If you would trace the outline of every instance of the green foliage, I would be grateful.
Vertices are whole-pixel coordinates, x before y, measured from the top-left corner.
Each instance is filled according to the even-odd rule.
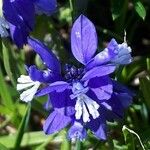
[[[134,0],[134,7],[139,16],[144,20],[146,16],[146,12],[145,8],[142,3],[141,0]]]

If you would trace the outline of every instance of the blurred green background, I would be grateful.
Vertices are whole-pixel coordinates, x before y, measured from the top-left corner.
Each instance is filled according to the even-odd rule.
[[[70,52],[70,32],[73,21],[82,13],[88,17],[95,25],[98,34],[99,46],[99,50],[103,49],[110,40],[111,38],[115,38],[118,42],[122,43],[124,39],[124,30],[127,34],[127,43],[131,46],[132,50],[133,61],[129,66],[119,68],[115,75],[120,82],[123,83],[136,93],[133,103],[127,111],[124,120],[121,122],[108,123],[109,126],[108,141],[98,141],[89,131],[89,135],[87,139],[81,143],[81,149],[85,150],[89,149],[96,150],[141,150],[145,147],[146,150],[150,149],[150,0],[58,0],[58,10],[50,17],[44,15],[36,17],[36,27],[31,35],[41,40],[48,45],[63,63],[68,62],[73,62]],[[52,150],[59,149],[63,150],[78,149],[73,142],[66,140],[66,129],[56,134],[49,136],[44,135],[42,128],[43,123],[48,114],[43,108],[43,105],[47,97],[44,97],[33,100],[31,105],[23,103],[19,99],[19,94],[16,90],[16,81],[19,76],[26,73],[24,64],[28,65],[35,64],[39,67],[43,67],[40,59],[27,45],[23,50],[19,50],[9,39],[1,39],[0,46],[0,150],[7,150],[11,149],[20,150],[45,150],[43,149]],[[122,130],[123,125],[128,126]],[[142,147],[141,142],[143,143],[144,147]]]

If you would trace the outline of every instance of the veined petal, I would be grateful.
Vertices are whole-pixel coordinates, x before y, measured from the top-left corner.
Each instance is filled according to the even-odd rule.
[[[88,85],[93,92],[94,92],[98,99],[99,100],[106,100],[110,99],[113,92],[113,88],[111,80],[108,76],[103,76],[105,77],[101,77],[91,78],[93,79],[89,80]]]
[[[40,85],[40,83],[36,83],[33,87],[27,90],[20,94],[20,100],[27,102],[31,101],[34,97],[36,92],[38,89]]]
[[[87,72],[82,78],[81,80],[84,81],[97,77],[101,77],[112,73],[115,71],[116,67],[115,65],[102,65],[104,66],[95,67],[92,69],[88,71]]]
[[[83,64],[85,64],[89,62],[95,53],[97,48],[97,36],[95,28],[93,24],[88,18],[83,15],[80,15],[78,19],[77,19],[73,25],[71,33],[71,42],[72,52],[74,56],[77,60]]]
[[[71,88],[70,87],[68,83],[63,81],[57,81],[53,83],[52,83],[48,86],[42,89],[37,92],[36,96],[42,96],[50,93],[54,91],[58,92],[62,92],[67,89]]]
[[[31,101],[34,97],[36,92],[37,92],[38,89],[41,83],[37,81],[34,82],[34,80],[33,82],[29,76],[22,75],[18,78],[17,82],[18,80],[17,89],[19,91],[24,90],[20,95],[20,100],[27,102]]]
[[[60,68],[61,70],[60,65],[60,63],[56,57],[52,52],[52,51],[49,50],[43,43],[36,39],[30,37],[29,39],[28,37],[28,44],[32,47],[35,52],[39,54],[42,60],[47,67],[52,71],[58,73],[60,73]]]
[[[63,114],[56,110],[52,112],[46,120],[44,124],[43,129],[46,135],[47,134],[51,134],[59,131],[64,128],[71,123],[71,118],[67,116],[63,115]]]

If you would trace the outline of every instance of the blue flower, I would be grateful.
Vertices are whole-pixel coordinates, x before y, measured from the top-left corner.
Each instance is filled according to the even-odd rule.
[[[4,0],[3,3],[3,14],[8,23],[10,31],[10,34],[12,39],[19,48],[22,48],[24,44],[27,44],[27,37],[28,37],[30,32],[33,30],[35,23],[35,14],[37,9],[41,12],[45,13],[50,14],[55,11],[56,7],[56,0],[50,0],[52,1],[46,0]]]
[[[114,61],[118,59],[119,53],[118,44],[113,40],[109,43],[108,47],[98,54],[94,56],[96,52],[97,48],[97,37],[95,28],[91,21],[87,18],[85,16],[81,15],[75,22],[72,28],[71,35],[71,42],[72,52],[74,56],[82,65],[78,68],[73,65],[66,64],[64,68],[66,68],[61,70],[60,63],[53,53],[43,44],[39,41],[32,38],[28,38],[29,45],[33,48],[36,53],[40,55],[41,59],[48,69],[44,71],[38,70],[35,66],[31,66],[28,70],[29,74],[28,78],[30,78],[36,85],[36,82],[40,82],[40,84],[46,84],[45,87],[37,91],[37,88],[34,88],[34,94],[37,96],[42,96],[47,94],[49,98],[45,106],[48,108],[50,103],[52,105],[53,111],[46,120],[44,124],[43,129],[46,134],[51,134],[59,131],[70,124],[71,127],[68,132],[68,138],[71,139],[80,138],[78,139],[82,140],[87,136],[86,130],[90,129],[98,139],[106,140],[107,136],[107,128],[106,121],[114,121],[114,119],[122,118],[124,113],[124,109],[130,105],[132,98],[132,93],[123,86],[119,84],[108,76],[115,71],[116,67],[116,63],[112,62],[112,57]],[[27,90],[32,92],[26,92],[31,96],[27,101],[31,101],[33,97],[33,92],[32,88]]]

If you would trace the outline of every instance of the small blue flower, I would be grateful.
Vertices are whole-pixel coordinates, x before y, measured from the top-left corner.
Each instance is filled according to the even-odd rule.
[[[132,98],[132,93],[124,87],[109,77],[109,74],[113,73],[116,68],[116,64],[111,61],[111,59],[117,60],[116,57],[120,56],[119,51],[116,47],[119,47],[117,43],[112,40],[106,49],[100,53],[94,56],[96,52],[97,46],[97,37],[95,28],[91,21],[87,18],[85,16],[81,15],[75,22],[72,28],[71,35],[71,42],[72,52],[75,58],[81,63],[81,67],[78,68],[73,65],[65,65],[65,69],[61,71],[61,67],[59,61],[51,51],[43,44],[39,41],[32,38],[28,38],[28,43],[41,58],[47,69],[44,71],[39,70],[34,66],[29,67],[28,72],[29,72],[29,76],[33,83],[39,82],[46,85],[45,87],[37,91],[35,95],[38,96],[42,96],[48,94],[49,98],[46,104],[46,108],[48,108],[50,103],[52,105],[53,111],[46,120],[44,124],[43,129],[46,134],[51,134],[59,131],[68,125],[72,126],[71,127],[68,132],[68,138],[71,139],[78,138],[82,141],[86,136],[86,130],[90,129],[98,139],[106,140],[107,136],[107,128],[106,121],[114,121],[114,119],[122,118],[124,113],[124,109],[130,105]],[[33,98],[33,95],[29,98]],[[46,71],[46,74],[43,73]]]

